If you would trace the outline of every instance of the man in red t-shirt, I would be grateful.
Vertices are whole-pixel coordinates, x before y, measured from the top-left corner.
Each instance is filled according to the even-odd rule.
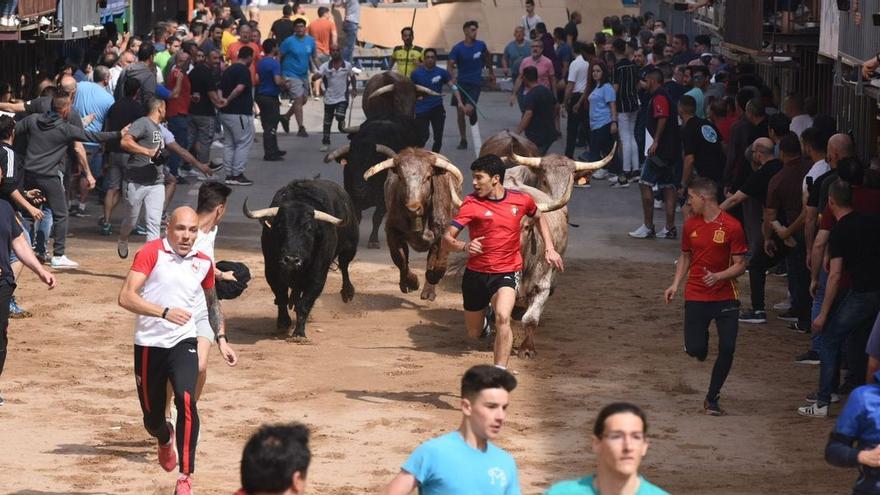
[[[697,178],[688,189],[688,201],[694,213],[684,224],[682,240],[682,252],[677,264],[673,283],[664,292],[665,302],[669,303],[677,292],[682,279],[686,276],[684,329],[685,347],[687,354],[701,361],[707,358],[709,336],[708,329],[711,321],[715,320],[719,338],[719,351],[713,369],[708,392],[704,404],[706,414],[717,416],[724,414],[719,405],[720,391],[732,365],[738,329],[739,297],[735,279],[746,271],[745,255],[748,249],[741,224],[732,216],[720,209],[717,200],[717,184],[708,178]]]
[[[176,142],[185,149],[189,149],[189,142],[188,135],[189,131],[188,116],[191,99],[191,84],[187,72],[189,68],[190,56],[186,51],[178,51],[174,66],[170,71],[166,83],[166,87],[171,90],[171,94],[166,103],[166,118],[168,125],[168,129],[174,136]],[[169,169],[174,176],[178,178],[181,159],[177,154],[170,156],[168,163]]]
[[[469,257],[462,283],[466,327],[469,337],[488,336],[489,325],[493,312],[497,334],[494,345],[494,364],[506,369],[513,342],[510,318],[516,298],[517,288],[523,263],[521,255],[520,235],[522,218],[526,215],[536,219],[546,249],[545,260],[560,271],[564,268],[561,257],[554,248],[548,225],[530,195],[503,187],[503,181],[506,167],[497,155],[485,155],[471,164],[474,192],[466,197],[458,213],[444,236],[442,258],[449,251],[465,251]],[[456,241],[456,238],[465,227],[469,228],[469,242]]]

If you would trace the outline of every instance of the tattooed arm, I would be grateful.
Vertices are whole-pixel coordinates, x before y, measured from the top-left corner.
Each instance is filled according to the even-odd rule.
[[[237,363],[237,356],[235,352],[229,344],[226,336],[225,319],[217,296],[216,289],[212,287],[209,289],[205,289],[205,295],[209,322],[214,332],[218,347],[224,359],[229,366],[235,366]]]

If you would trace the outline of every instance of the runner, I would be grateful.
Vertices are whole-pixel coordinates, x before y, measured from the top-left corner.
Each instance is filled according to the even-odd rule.
[[[402,467],[401,471],[384,490],[384,495],[408,495],[418,488],[420,495],[461,494],[502,495],[516,495],[521,494],[515,461],[511,455],[490,442],[498,437],[505,420],[510,394],[517,385],[515,377],[505,370],[487,365],[479,365],[471,368],[465,373],[461,383],[461,400],[462,422],[457,430],[425,442],[416,449]]]
[[[223,327],[223,318],[216,295],[213,265],[208,256],[192,249],[199,231],[198,215],[190,207],[180,207],[172,213],[165,238],[150,241],[138,251],[118,297],[120,306],[136,314],[134,360],[138,395],[147,431],[158,440],[158,460],[163,469],[170,472],[179,464],[172,441],[176,438],[177,451],[181,455],[176,495],[190,495],[192,491],[196,444],[199,432],[199,418],[195,393],[198,377],[197,332],[198,296],[203,292],[207,305],[210,324],[217,336]],[[166,381],[170,379],[173,387],[177,412],[177,428],[165,419]]]
[[[646,415],[641,408],[633,404],[622,402],[607,405],[600,412],[595,422],[592,437],[592,449],[596,456],[597,473],[580,479],[560,482],[554,485],[547,491],[546,495],[588,495],[607,494],[668,495],[667,492],[652,484],[639,475],[639,467],[648,450],[647,427]]]
[[[449,104],[459,110],[457,119],[460,137],[460,142],[457,149],[466,149],[467,145],[465,121],[465,114],[469,117],[471,127],[477,123],[478,116],[476,106],[479,100],[482,81],[482,68],[488,69],[488,76],[490,84],[495,84],[495,78],[493,69],[491,52],[483,41],[477,39],[478,21],[470,20],[463,24],[464,40],[454,45],[449,53],[448,62],[448,70],[457,83],[458,88],[465,93],[463,102],[461,93],[454,93]]]
[[[711,321],[715,320],[719,336],[719,352],[712,373],[708,392],[704,404],[705,414],[719,416],[724,414],[719,405],[720,391],[732,365],[738,328],[739,305],[738,292],[735,279],[746,271],[745,255],[748,250],[741,225],[734,217],[721,210],[717,202],[717,184],[709,178],[696,178],[688,188],[688,201],[694,214],[685,222],[682,239],[682,252],[677,262],[673,283],[665,290],[664,295],[667,305],[674,297],[686,275],[684,328],[685,348],[687,354],[701,361],[707,358],[709,337],[708,329]]]
[[[451,250],[467,252],[469,257],[462,283],[462,288],[467,334],[472,337],[488,336],[489,323],[493,314],[497,332],[494,345],[494,364],[502,368],[507,366],[513,342],[510,318],[514,306],[522,262],[520,240],[520,221],[527,215],[535,219],[546,248],[545,257],[547,262],[562,272],[563,266],[562,258],[554,248],[548,225],[530,195],[518,191],[505,189],[503,182],[506,166],[497,155],[486,155],[475,160],[472,165],[474,193],[468,195],[444,237],[441,259]],[[465,242],[455,240],[465,227],[469,227],[470,240]]]

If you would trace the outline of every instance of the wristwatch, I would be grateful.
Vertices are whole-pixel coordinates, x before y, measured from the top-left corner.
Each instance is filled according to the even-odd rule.
[[[228,343],[228,339],[226,335],[224,334],[220,334],[215,337],[215,341],[219,344],[221,338],[227,340]]]

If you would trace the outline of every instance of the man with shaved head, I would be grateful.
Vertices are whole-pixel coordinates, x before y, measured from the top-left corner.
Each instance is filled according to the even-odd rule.
[[[199,312],[200,292],[204,293],[210,324],[216,334],[223,324],[215,287],[213,264],[208,256],[192,249],[198,235],[199,221],[196,212],[191,207],[181,207],[173,211],[168,224],[166,237],[150,241],[136,253],[132,266],[119,293],[118,302],[120,306],[136,314],[134,359],[137,390],[146,429],[158,442],[158,462],[168,472],[180,467],[175,494],[190,494],[192,490],[196,443],[199,433],[199,419],[195,389],[198,377],[197,326],[193,315]],[[165,419],[166,383],[169,379],[173,388],[178,424],[173,425]],[[178,448],[175,454],[174,439]]]
[[[749,268],[749,278],[752,310],[741,312],[739,321],[743,323],[759,324],[766,323],[765,298],[766,270],[775,263],[775,259],[767,255],[764,249],[764,238],[762,230],[763,206],[766,199],[770,181],[782,167],[782,162],[774,156],[774,142],[769,138],[763,137],[755,140],[746,152],[751,163],[753,171],[741,188],[723,202],[720,206],[722,210],[728,211],[742,203],[744,229],[750,253]]]

